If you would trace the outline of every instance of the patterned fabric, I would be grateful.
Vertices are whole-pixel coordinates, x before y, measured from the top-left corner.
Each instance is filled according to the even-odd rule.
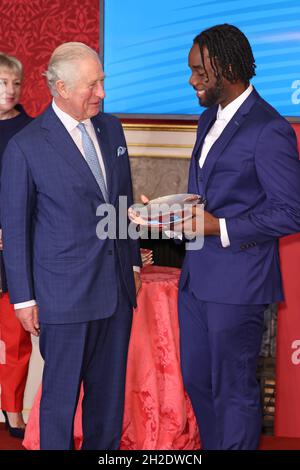
[[[105,201],[108,201],[108,196],[104,178],[99,162],[96,150],[92,140],[89,135],[83,123],[79,123],[77,126],[81,133],[82,139],[82,143],[85,156],[88,164],[99,186]]]
[[[0,50],[13,55],[22,61],[25,71],[25,78],[22,92],[21,101],[30,115],[36,116],[42,112],[50,102],[51,98],[43,73],[46,68],[53,50],[62,43],[70,41],[79,41],[85,43],[97,51],[99,50],[99,0],[50,0],[8,0],[0,3]]]
[[[179,269],[175,268],[156,266],[148,266],[141,271],[143,285],[138,296],[138,306],[134,313],[128,355],[126,381],[125,407],[122,436],[120,450],[145,450],[154,449],[177,450],[194,450],[200,448],[199,432],[191,403],[184,389],[180,368],[179,335],[177,304]],[[27,423],[23,445],[29,450],[39,450],[39,408],[41,389],[39,389]],[[80,449],[82,442],[82,407],[83,389],[81,389],[80,397],[74,422],[74,449]]]

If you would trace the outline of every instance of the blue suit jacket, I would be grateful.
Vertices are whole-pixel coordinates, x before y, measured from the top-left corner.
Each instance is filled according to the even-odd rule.
[[[239,304],[260,304],[281,300],[283,296],[280,273],[278,247],[278,237],[300,231],[300,166],[295,135],[291,125],[267,103],[254,90],[241,106],[210,150],[202,169],[199,168],[199,159],[204,138],[216,118],[217,106],[210,108],[200,116],[196,142],[191,159],[188,192],[202,194],[207,201],[206,210],[219,218],[225,218],[231,246],[223,249],[219,236],[206,236],[203,248],[197,251],[188,251],[184,263],[180,284],[181,288],[188,282],[191,289],[199,299],[212,302]]]
[[[90,169],[70,136],[50,106],[44,113],[11,140],[4,155],[2,175],[1,214],[5,249],[4,256],[11,302],[17,303],[33,299],[37,300],[41,321],[49,323],[67,323],[89,321],[107,317],[113,314],[118,300],[118,286],[121,281],[126,288],[130,303],[135,306],[135,290],[132,265],[141,265],[138,243],[130,240],[99,240],[96,234],[96,227],[101,217],[96,215],[97,207],[104,202],[101,191]],[[128,204],[132,204],[132,187],[128,154],[118,155],[118,146],[127,147],[120,121],[113,116],[101,113],[92,119],[105,164],[110,203],[114,205],[118,214],[118,195],[125,195],[128,199]]]

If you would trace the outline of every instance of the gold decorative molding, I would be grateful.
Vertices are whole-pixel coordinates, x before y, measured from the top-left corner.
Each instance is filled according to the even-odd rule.
[[[122,123],[124,130],[137,131],[144,131],[177,132],[195,132],[197,128],[197,124],[157,124],[159,123],[151,124],[142,124],[126,123]]]
[[[129,154],[130,158],[164,158],[183,159],[190,159],[192,155],[188,155],[170,154],[148,153],[148,152],[143,154],[139,153],[134,153],[130,151]]]
[[[157,143],[151,144],[153,143],[128,143],[128,146],[131,147],[136,147],[163,148],[176,148],[189,149],[193,149],[193,145],[189,144],[175,144]]]
[[[190,159],[195,142],[196,136],[196,125],[170,124],[163,124],[157,123],[153,124],[133,124],[124,124],[124,130],[130,157],[159,158],[167,158]]]

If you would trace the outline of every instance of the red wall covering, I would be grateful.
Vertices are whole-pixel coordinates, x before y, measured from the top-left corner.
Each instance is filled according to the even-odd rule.
[[[50,100],[50,97],[45,80],[42,74],[45,70],[53,50],[61,43],[71,41],[79,41],[87,44],[98,51],[99,47],[99,0],[6,0],[0,2],[0,50],[13,55],[20,59],[24,65],[25,77],[21,101],[28,113],[35,116],[45,109]]]

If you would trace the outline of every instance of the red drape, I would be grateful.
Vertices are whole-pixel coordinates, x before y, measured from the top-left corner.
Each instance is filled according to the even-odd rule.
[[[276,387],[275,418],[275,434],[278,436],[295,437],[300,437],[300,406],[299,402],[300,382],[300,290],[299,286],[300,270],[300,234],[295,234],[284,238],[280,240],[280,256],[285,296],[285,301],[279,305],[277,332]],[[293,126],[297,134],[299,148],[300,146],[300,125],[298,124]]]

